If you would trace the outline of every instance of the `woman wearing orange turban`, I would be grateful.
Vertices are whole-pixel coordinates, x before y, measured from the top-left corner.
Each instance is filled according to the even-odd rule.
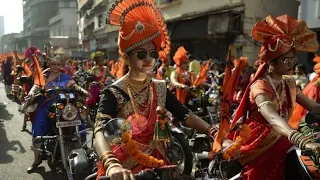
[[[157,71],[156,78],[160,80],[167,80],[168,77],[169,79],[172,72],[174,69],[171,65],[170,67],[171,59],[170,61],[170,56],[165,54],[165,52],[164,51],[160,51],[159,54],[159,59],[160,59],[162,63],[160,67],[159,67]]]
[[[188,72],[189,62],[188,52],[186,51],[184,47],[180,46],[182,47],[179,47],[174,56],[173,59],[176,64],[176,71],[171,72],[171,81],[174,87],[176,87],[176,96],[179,101],[183,104],[185,104],[188,93],[189,88],[191,87],[195,78],[194,76],[195,75],[190,72]]]
[[[159,10],[156,6],[153,0],[123,0],[114,2],[108,12],[107,23],[114,25],[120,26],[118,43],[120,55],[129,66],[129,72],[102,91],[94,129],[95,139],[95,148],[100,160],[98,167],[98,175],[105,175],[110,176],[111,180],[134,179],[131,173],[137,173],[141,170],[163,165],[167,158],[163,148],[163,143],[158,141],[158,131],[155,132],[157,120],[157,116],[156,112],[158,107],[164,107],[169,111],[179,120],[183,121],[188,126],[202,133],[213,134],[214,130],[210,125],[192,113],[175,98],[175,96],[168,90],[165,82],[151,78],[154,64],[159,55],[159,51],[164,51],[167,55],[170,51],[170,43],[166,26]],[[131,131],[126,133],[131,134],[122,139],[123,143],[116,144],[111,140],[106,140],[103,129],[108,121],[113,118],[124,118],[129,122]],[[184,173],[191,173],[192,167],[185,167]]]
[[[319,80],[320,74],[320,56],[319,56],[315,54],[315,58],[312,60],[316,63],[314,67],[314,70],[317,75],[304,89],[302,92],[308,97],[312,100],[318,103],[320,103],[320,78]],[[291,125],[294,129],[298,129],[300,123],[307,113],[307,109],[300,105],[301,104],[296,104],[292,115],[289,121],[290,127]]]
[[[249,125],[252,132],[250,138],[241,148],[239,160],[243,166],[242,177],[246,180],[261,180],[265,179],[280,180],[285,179],[285,175],[290,175],[295,173],[285,174],[286,154],[289,148],[295,145],[302,149],[309,148],[313,150],[320,150],[320,145],[309,141],[308,137],[293,129],[287,122],[292,113],[294,104],[297,102],[305,107],[309,110],[316,112],[320,112],[320,105],[312,101],[302,93],[300,93],[293,78],[286,76],[294,66],[296,62],[295,51],[303,51],[314,52],[318,50],[317,34],[309,30],[305,22],[296,20],[289,16],[284,15],[277,17],[269,16],[265,19],[256,23],[252,30],[252,36],[254,40],[263,42],[259,55],[263,63],[259,68],[254,78],[247,88],[233,119],[231,126],[232,128],[240,119],[245,118],[243,122]],[[227,136],[234,141],[239,133],[235,131]]]

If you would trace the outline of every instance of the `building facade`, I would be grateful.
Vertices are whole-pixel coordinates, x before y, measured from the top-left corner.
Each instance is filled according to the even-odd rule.
[[[0,37],[0,53],[4,53],[11,52],[17,50],[16,46],[16,42],[15,41],[17,36],[19,36],[19,33],[9,33],[11,34],[7,34]]]
[[[68,1],[60,1],[58,2],[59,8],[59,10],[56,16],[52,17],[49,21],[49,40],[52,47],[62,47],[66,49],[70,55],[71,55],[73,51],[78,51],[78,27],[77,23],[78,17],[77,10],[78,12],[77,4],[77,0],[70,0]]]
[[[28,43],[26,44],[29,46],[35,46],[43,50],[44,46],[49,44],[50,40],[49,39],[49,20],[56,15],[59,11],[59,5],[58,0],[23,0],[23,30],[24,36]]]
[[[235,59],[240,56],[247,56],[251,65],[257,58],[260,46],[251,39],[251,29],[255,22],[262,19],[270,14],[276,16],[284,14],[290,15],[296,18],[298,13],[299,2],[295,0],[282,0],[280,1],[274,0],[214,0],[156,0],[155,1],[167,23],[172,45],[172,50],[171,55],[173,55],[179,46],[184,46],[195,59],[204,60],[211,58],[215,58],[224,61],[226,57],[229,44],[234,45],[232,53]],[[114,0],[103,1],[101,0],[79,0],[79,27],[81,27],[81,33],[80,37],[84,50],[89,52],[98,49],[104,49],[110,59],[118,58],[117,47],[118,32],[119,28],[115,26],[106,25],[104,20],[99,20],[105,18],[101,10],[97,10],[100,5],[105,12],[112,4]]]
[[[314,1],[306,0],[298,0],[300,1],[299,14],[299,19],[306,21],[307,24],[309,28],[314,31],[318,34],[318,41],[320,41],[320,0],[312,0]],[[313,63],[314,54],[312,53],[297,53],[298,61],[299,64],[302,64],[306,66],[306,67],[309,72],[313,71],[314,61]],[[316,54],[320,54],[319,50]]]
[[[4,20],[4,16],[0,16],[0,37],[4,35],[5,33],[5,29]]]

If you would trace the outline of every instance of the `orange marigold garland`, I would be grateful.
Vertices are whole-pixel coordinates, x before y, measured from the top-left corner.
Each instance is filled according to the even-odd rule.
[[[250,137],[251,135],[251,130],[249,126],[245,124],[241,126],[243,127],[242,128],[240,132],[239,131],[239,136],[237,137],[235,141],[223,154],[223,158],[227,160],[229,160],[236,155],[237,151],[238,153],[242,145],[244,145]]]
[[[126,131],[121,135],[121,139],[125,146],[124,146],[127,151],[128,154],[138,163],[145,166],[152,168],[164,166],[164,161],[162,160],[160,160],[152,156],[150,156],[140,151],[139,148],[138,144],[133,140],[132,141],[130,132]]]

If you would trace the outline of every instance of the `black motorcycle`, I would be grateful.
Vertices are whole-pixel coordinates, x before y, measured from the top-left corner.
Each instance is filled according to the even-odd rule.
[[[177,168],[174,166],[165,166],[165,167],[154,169],[148,170],[144,170],[135,175],[135,179],[138,180],[191,180],[195,178],[193,178],[188,176],[188,177],[174,173],[175,168]],[[97,173],[94,173],[86,178],[85,180],[95,180],[97,176]],[[99,180],[110,180],[110,178],[106,176],[101,176],[100,175]]]
[[[79,94],[76,90],[70,89],[51,89],[40,93],[43,96],[54,99],[52,105],[48,109],[48,120],[51,128],[49,132],[46,136],[39,136],[34,138],[33,145],[42,152],[42,156],[48,160],[49,167],[58,167],[62,165],[62,167],[66,174],[68,179],[71,180],[77,179],[92,173],[92,169],[95,165],[96,161],[96,155],[91,151],[87,152],[86,143],[84,143],[86,136],[86,132],[90,129],[84,129],[80,130],[81,125],[83,125],[83,121],[81,118],[81,114],[86,113],[83,108],[83,104],[79,99]],[[37,148],[37,144],[41,144],[41,146]]]

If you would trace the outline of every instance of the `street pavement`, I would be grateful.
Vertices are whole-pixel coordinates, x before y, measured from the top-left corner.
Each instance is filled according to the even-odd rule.
[[[20,131],[22,125],[23,119],[23,115],[18,112],[18,104],[8,99],[5,93],[4,88],[4,84],[0,82],[0,180],[62,180],[66,179],[64,174],[58,174],[51,170],[44,160],[37,170],[33,174],[28,174],[26,170],[33,161],[34,156],[32,150],[30,149],[32,136],[31,135],[31,123],[28,121],[27,126],[28,131],[24,132]]]

